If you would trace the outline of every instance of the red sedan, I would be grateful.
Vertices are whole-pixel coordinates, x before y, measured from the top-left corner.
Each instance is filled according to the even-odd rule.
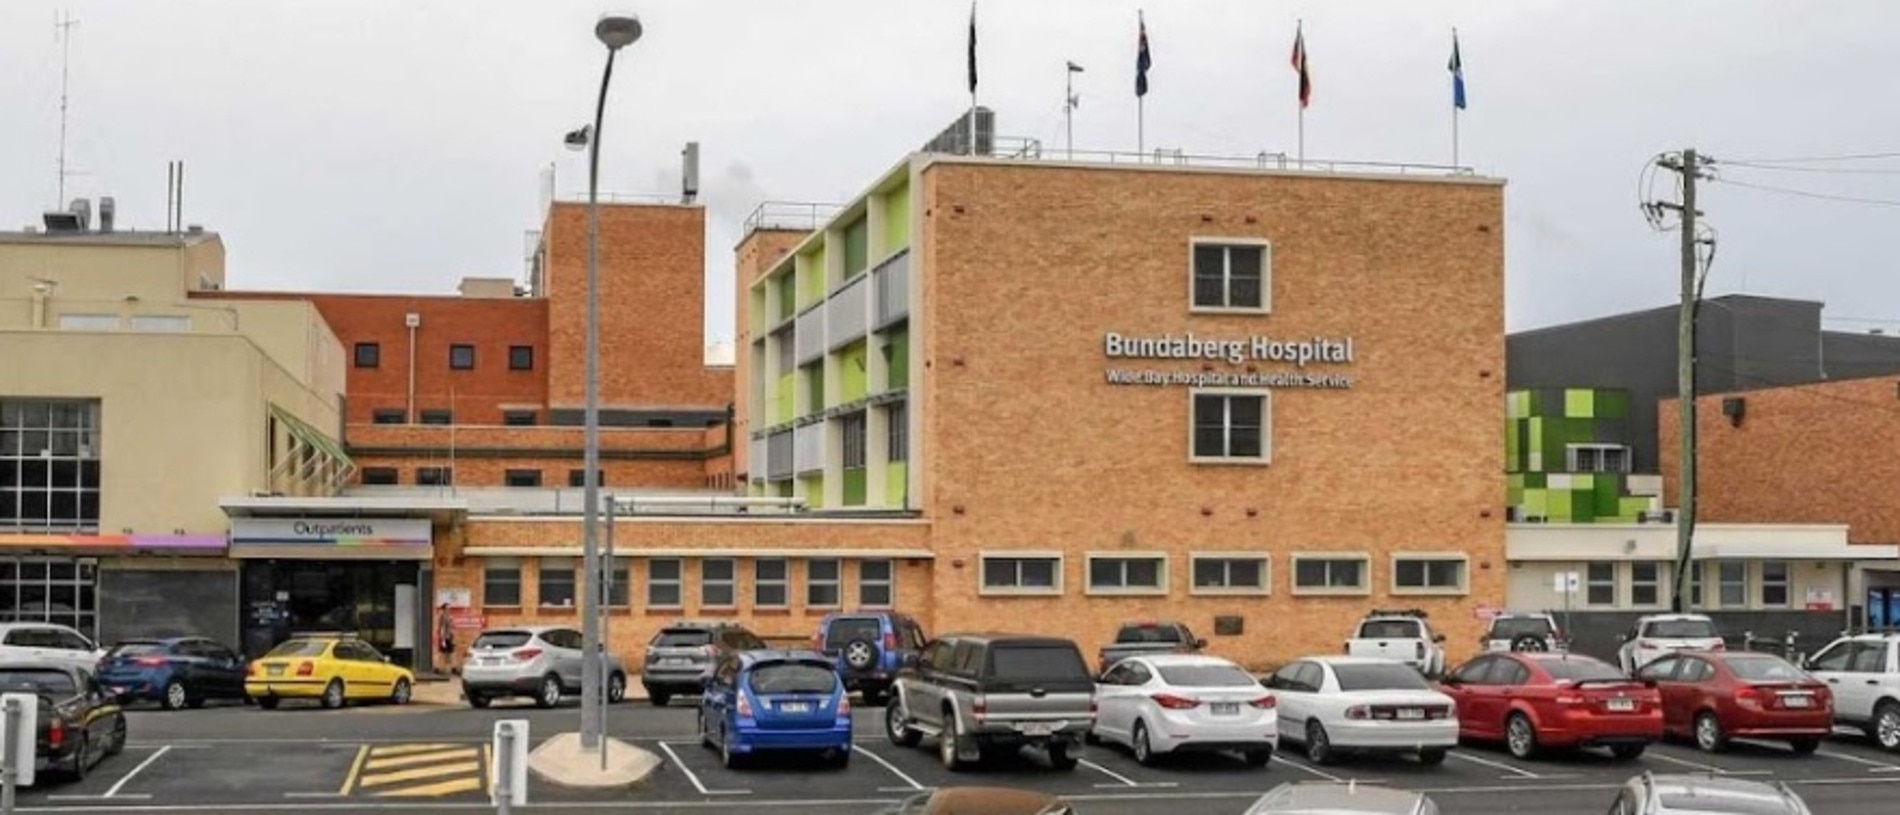
[[[1634,759],[1663,735],[1662,701],[1658,690],[1627,677],[1605,662],[1581,655],[1522,652],[1485,654],[1464,664],[1441,680],[1442,690],[1456,699],[1461,738],[1483,741],[1502,741],[1513,756],[1526,760],[1549,748],[1607,747],[1618,760]]]
[[[1720,752],[1732,737],[1749,737],[1787,741],[1796,753],[1811,754],[1832,731],[1834,717],[1832,696],[1826,685],[1780,657],[1761,653],[1684,651],[1656,660],[1638,671],[1638,677],[1655,685],[1662,694],[1665,728],[1669,734],[1693,738],[1701,750]]]

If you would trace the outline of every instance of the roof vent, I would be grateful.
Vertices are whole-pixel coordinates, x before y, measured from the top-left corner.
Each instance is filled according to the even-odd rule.
[[[80,232],[90,229],[91,219],[91,201],[86,198],[76,198],[71,201],[69,211],[75,214],[78,220]]]
[[[205,231],[203,226],[198,224],[189,224],[186,229],[186,233],[196,235],[201,234]]]
[[[77,214],[69,211],[57,210],[49,210],[43,213],[43,221],[48,233],[65,233],[82,231],[82,222]]]
[[[114,231],[114,225],[116,210],[116,202],[113,196],[101,196],[99,203],[99,233],[110,233]]]

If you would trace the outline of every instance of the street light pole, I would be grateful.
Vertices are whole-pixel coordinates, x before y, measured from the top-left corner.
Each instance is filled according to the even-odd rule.
[[[584,447],[584,486],[583,561],[589,590],[582,592],[583,653],[580,743],[583,749],[606,750],[602,717],[604,713],[601,634],[599,601],[600,569],[598,546],[599,505],[599,363],[598,176],[600,143],[606,100],[617,51],[639,39],[643,27],[634,15],[605,15],[598,20],[594,33],[607,49],[593,126],[589,135],[588,212],[588,254],[586,284]]]

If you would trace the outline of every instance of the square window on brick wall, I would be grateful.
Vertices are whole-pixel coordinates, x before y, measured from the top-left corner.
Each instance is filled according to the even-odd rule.
[[[1231,463],[1264,464],[1271,459],[1270,393],[1263,391],[1244,391],[1221,389],[1198,389],[1190,392],[1191,418],[1190,461],[1202,463]]]
[[[1248,555],[1227,556],[1203,554],[1191,555],[1192,593],[1203,594],[1268,594],[1270,585],[1268,558]]]
[[[981,556],[981,592],[988,594],[1060,594],[1062,589],[1062,558],[1056,555],[1026,554],[986,554]]]
[[[354,345],[354,365],[358,368],[374,369],[380,366],[380,344],[372,342],[359,342]]]
[[[1393,559],[1393,583],[1392,590],[1394,594],[1464,594],[1467,590],[1467,561],[1463,556],[1443,555],[1396,555]]]
[[[1166,557],[1159,555],[1137,555],[1131,556],[1118,554],[1113,556],[1103,555],[1088,555],[1088,592],[1093,593],[1120,594],[1150,594],[1165,593],[1167,588]]]
[[[1295,555],[1293,562],[1293,589],[1295,594],[1330,594],[1361,595],[1369,593],[1369,558],[1362,555],[1315,555]]]
[[[449,364],[451,369],[458,370],[473,370],[476,365],[475,346],[468,344],[452,344],[449,349]]]
[[[781,558],[766,558],[753,561],[755,594],[754,605],[759,608],[785,608],[788,604],[788,579],[789,561]]]
[[[1271,246],[1263,241],[1239,239],[1197,239],[1192,240],[1191,281],[1192,312],[1213,312],[1267,313],[1271,306]]]

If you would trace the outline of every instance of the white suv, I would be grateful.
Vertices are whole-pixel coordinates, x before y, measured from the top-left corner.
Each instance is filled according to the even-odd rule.
[[[18,622],[14,623],[0,623],[0,663],[49,662],[71,666],[91,674],[95,672],[104,652],[78,631],[65,625],[40,622]]]
[[[1836,722],[1861,728],[1886,750],[1900,752],[1900,634],[1860,634],[1839,638],[1807,660],[1805,667],[1817,678],[1827,683],[1833,695]]]
[[[1619,667],[1627,674],[1632,675],[1650,662],[1677,650],[1725,650],[1725,643],[1714,623],[1708,616],[1697,614],[1658,614],[1640,617],[1630,631],[1622,636],[1623,643],[1618,652]]]

